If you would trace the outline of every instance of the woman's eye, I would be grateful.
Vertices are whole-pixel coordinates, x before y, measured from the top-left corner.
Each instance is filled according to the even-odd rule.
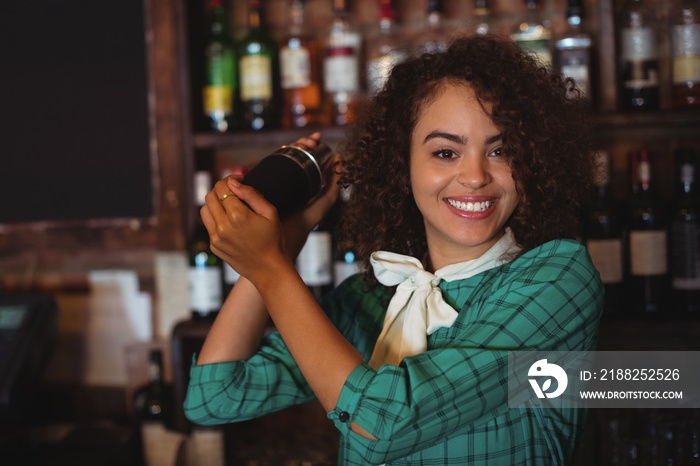
[[[489,156],[492,157],[498,157],[503,155],[503,152],[501,147],[498,147],[489,152]]]
[[[440,158],[446,158],[444,159],[454,158],[457,156],[454,151],[447,149],[443,149],[433,152],[433,156]]]

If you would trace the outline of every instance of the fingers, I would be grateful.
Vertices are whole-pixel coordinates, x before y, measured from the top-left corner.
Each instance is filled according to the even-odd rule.
[[[275,207],[271,204],[260,194],[253,188],[243,184],[239,181],[235,179],[230,178],[226,180],[227,182],[227,186],[232,193],[236,196],[239,202],[241,201],[246,204],[248,208],[257,214],[261,215],[266,218],[272,220],[277,218],[277,212]]]
[[[308,136],[300,138],[296,141],[289,145],[302,148],[307,150],[312,149],[317,145],[320,140],[321,136],[321,132],[315,132]]]

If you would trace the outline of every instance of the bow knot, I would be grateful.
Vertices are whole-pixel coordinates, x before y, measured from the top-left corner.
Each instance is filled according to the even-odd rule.
[[[372,254],[370,260],[375,276],[379,282],[387,286],[398,285],[396,291],[389,304],[382,329],[369,363],[371,367],[377,369],[383,364],[398,365],[404,357],[421,353],[427,350],[427,337],[440,328],[451,326],[458,315],[457,311],[444,301],[439,285],[442,280],[449,281],[464,279],[505,263],[519,251],[511,232],[508,227],[505,234],[485,253],[479,258],[456,264],[451,264],[438,270],[434,274],[424,269],[420,261],[413,257],[385,251],[377,251]]]

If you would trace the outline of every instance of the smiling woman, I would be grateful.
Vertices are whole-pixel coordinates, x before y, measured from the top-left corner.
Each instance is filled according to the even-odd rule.
[[[514,408],[508,405],[508,355],[515,351],[585,351],[595,349],[602,303],[600,279],[583,246],[576,241],[578,208],[592,182],[592,160],[586,128],[588,107],[569,80],[542,68],[515,44],[490,36],[457,39],[445,52],[424,55],[395,66],[383,90],[378,93],[352,129],[344,149],[343,171],[312,205],[281,223],[273,206],[238,178],[218,182],[201,213],[211,237],[212,249],[242,275],[221,309],[192,368],[184,412],[195,423],[218,424],[249,419],[317,398],[340,433],[339,465],[393,464],[528,465],[569,464],[586,419],[585,410],[523,404]],[[352,188],[342,232],[353,239],[365,271],[348,278],[317,304],[295,270],[293,261],[310,230],[319,222],[338,196],[338,182]],[[270,316],[279,330],[263,338],[264,326]],[[314,148],[319,135],[296,142]],[[231,191],[224,204],[218,199]]]

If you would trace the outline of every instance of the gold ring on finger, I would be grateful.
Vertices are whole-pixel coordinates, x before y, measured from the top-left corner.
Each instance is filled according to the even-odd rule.
[[[220,196],[219,200],[222,204],[224,200],[228,197],[233,195],[234,193],[230,191],[227,191],[221,198]]]

